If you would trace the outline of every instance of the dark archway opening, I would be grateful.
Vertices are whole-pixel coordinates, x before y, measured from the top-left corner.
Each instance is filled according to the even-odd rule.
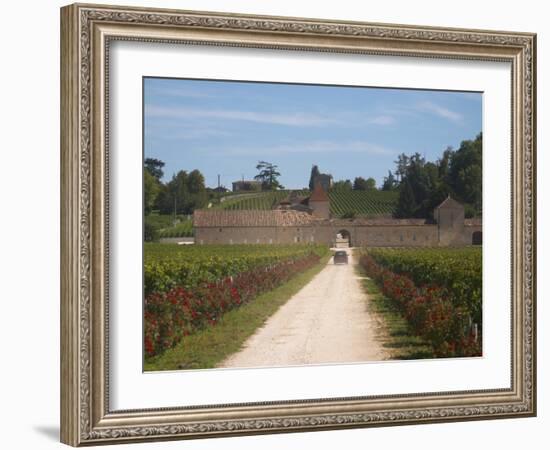
[[[482,233],[481,231],[477,231],[472,234],[472,245],[482,245]]]
[[[343,230],[338,231],[336,235],[335,246],[337,248],[352,247],[351,236],[350,232],[347,230],[343,229]]]

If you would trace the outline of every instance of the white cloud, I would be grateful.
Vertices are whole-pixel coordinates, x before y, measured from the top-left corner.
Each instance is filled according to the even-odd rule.
[[[240,147],[219,149],[220,153],[238,155],[257,155],[259,151],[263,154],[277,155],[295,153],[362,153],[372,155],[393,155],[398,153],[394,150],[380,145],[365,141],[332,141],[321,140],[317,141],[297,142],[267,147],[261,147],[260,151],[257,147],[250,148]]]
[[[177,97],[178,98],[216,98],[216,95],[195,89],[191,89],[180,86],[179,88],[167,88],[155,87],[147,89],[146,93],[150,96]]]
[[[176,127],[152,127],[150,126],[145,128],[145,137],[149,139],[164,140],[198,140],[206,138],[219,137],[227,137],[235,135],[229,131],[210,128],[182,126]]]
[[[332,118],[313,114],[299,113],[285,113],[281,114],[250,111],[215,109],[207,109],[176,107],[164,107],[152,105],[146,105],[145,110],[146,117],[152,118],[155,117],[178,119],[208,118],[245,121],[277,125],[296,126],[300,127],[309,126],[324,126],[338,123],[338,121]]]
[[[381,125],[390,125],[395,123],[395,121],[394,117],[387,115],[381,115],[369,119],[366,121],[370,124]]]
[[[460,122],[463,120],[463,116],[461,114],[441,106],[429,101],[425,101],[420,103],[417,105],[419,110],[432,113],[440,117],[450,120],[454,122]]]
[[[211,119],[243,121],[275,125],[298,127],[317,127],[330,126],[353,127],[372,125],[387,126],[395,123],[395,118],[388,114],[370,116],[369,114],[352,112],[339,112],[320,114],[296,112],[274,113],[242,110],[220,109],[211,109],[191,107],[169,107],[147,104],[145,108],[146,118],[181,119],[189,120],[196,119]]]

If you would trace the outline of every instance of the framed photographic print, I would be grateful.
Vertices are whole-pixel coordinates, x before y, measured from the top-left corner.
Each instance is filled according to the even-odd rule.
[[[61,9],[62,167],[61,440],[72,446],[128,442],[528,416],[536,415],[535,286],[535,144],[536,35],[528,33],[457,29],[76,4]]]

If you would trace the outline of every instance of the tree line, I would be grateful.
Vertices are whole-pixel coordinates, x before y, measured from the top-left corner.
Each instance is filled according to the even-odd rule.
[[[192,214],[195,209],[199,209],[207,206],[209,199],[209,193],[205,185],[205,179],[202,173],[196,169],[189,172],[182,170],[173,175],[172,179],[166,183],[162,182],[164,162],[153,158],[146,158],[144,165],[144,211],[147,216],[152,210],[157,210],[162,214],[176,214],[181,215]]]
[[[396,166],[394,171],[389,170],[379,189],[383,191],[398,191],[398,201],[394,216],[398,218],[433,218],[433,210],[449,195],[465,205],[465,213],[467,217],[480,216],[482,211],[482,134],[480,133],[472,140],[463,140],[457,150],[450,147],[444,150],[442,156],[435,161],[427,161],[419,152],[412,155],[400,154],[395,162]],[[369,191],[378,189],[374,177],[364,178],[360,176],[352,180],[348,179],[333,182],[330,191]],[[314,165],[311,170],[309,188],[313,190],[316,177],[321,175],[318,166]]]
[[[332,191],[349,191],[353,190],[360,191],[366,191],[377,190],[376,181],[373,177],[365,178],[359,176],[354,178],[353,183],[350,179],[334,181],[330,189]],[[312,191],[315,187],[315,182],[318,177],[322,175],[317,165],[313,165],[310,174],[309,189]],[[330,174],[324,174],[328,177],[333,178]],[[382,190],[387,190],[383,186]]]
[[[394,217],[399,218],[431,218],[434,210],[449,194],[464,205],[467,217],[481,216],[482,210],[482,132],[472,140],[463,140],[457,150],[448,147],[436,161],[427,161],[419,152],[412,155],[400,154],[395,162],[396,166],[394,171],[389,170],[379,190],[398,192],[398,199]],[[225,188],[210,189],[206,187],[204,175],[197,169],[190,171],[180,170],[166,183],[162,182],[164,162],[153,158],[146,158],[144,165],[144,211],[146,215],[156,209],[162,214],[172,214],[183,215],[192,214],[194,210],[206,207],[211,199],[218,197]],[[280,173],[276,164],[260,160],[256,166],[258,173],[254,178],[261,183],[262,190],[269,191],[284,189],[279,181]],[[331,191],[368,191],[377,189],[375,180],[371,177],[365,178],[358,176],[353,180],[338,180],[332,184]],[[321,175],[318,166],[314,165],[311,171],[309,185],[311,191],[314,187],[314,180]]]
[[[465,206],[466,217],[482,216],[482,132],[472,140],[463,140],[457,150],[449,147],[445,150],[440,158],[433,162],[428,161],[418,153],[408,156],[404,154],[399,155],[396,161],[396,168],[391,183],[394,189],[398,189],[399,194],[395,217],[400,218],[414,217],[419,218],[432,218],[433,210],[450,195]],[[385,180],[390,188],[390,181],[388,176]]]
[[[194,210],[206,207],[211,199],[219,197],[220,193],[227,192],[226,188],[220,187],[213,189],[206,187],[204,175],[197,169],[190,171],[181,170],[174,174],[171,180],[165,183],[162,182],[164,162],[155,158],[146,158],[144,162],[144,211],[147,216],[151,211],[156,210],[163,214],[185,215],[193,214]],[[280,173],[276,164],[260,160],[256,166],[258,173],[253,179],[260,181],[263,192],[284,189],[279,181]]]

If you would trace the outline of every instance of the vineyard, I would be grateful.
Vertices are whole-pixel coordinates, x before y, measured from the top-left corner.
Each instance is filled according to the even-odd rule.
[[[191,219],[182,220],[174,226],[170,226],[163,228],[159,231],[159,237],[162,238],[187,237],[193,237],[193,223]]]
[[[395,209],[399,193],[390,191],[382,191],[374,190],[372,191],[363,191],[333,192],[329,193],[331,212],[332,216],[339,217],[350,212],[354,212],[358,216],[385,215],[391,215]]]
[[[154,233],[156,238],[193,237],[193,224],[191,216],[181,215],[174,216],[173,214],[160,214],[157,212],[153,212],[153,213],[146,215],[144,220],[145,226],[155,230]]]
[[[404,316],[414,333],[431,343],[434,350],[434,356],[442,357],[457,356],[481,356],[482,340],[482,255],[480,248],[439,248],[437,249],[371,249],[362,252],[360,262],[367,274],[379,284],[385,296],[391,299]]]
[[[216,208],[228,210],[270,210],[279,202],[288,196],[293,191],[287,190],[279,190],[281,191],[261,192],[225,197],[225,201],[213,205],[213,208]],[[309,190],[296,190],[295,193],[300,196],[309,196]]]
[[[352,212],[359,216],[384,215],[391,215],[395,208],[398,196],[397,192],[373,190],[374,191],[339,191],[329,192],[331,214],[335,217],[340,217],[345,214]],[[290,191],[288,190],[283,190],[279,191],[255,193],[235,198],[228,197],[225,201],[219,203],[212,206],[214,208],[233,210],[270,210],[279,202],[288,196],[291,192],[295,192],[297,195],[306,197],[311,193],[307,190]]]
[[[145,331],[144,340],[146,357],[156,355],[180,342],[185,336],[205,327],[215,325],[223,313],[252,300],[261,293],[271,290],[287,281],[295,275],[317,264],[329,248],[322,246],[265,246],[259,245],[194,247],[157,244],[144,244]]]

